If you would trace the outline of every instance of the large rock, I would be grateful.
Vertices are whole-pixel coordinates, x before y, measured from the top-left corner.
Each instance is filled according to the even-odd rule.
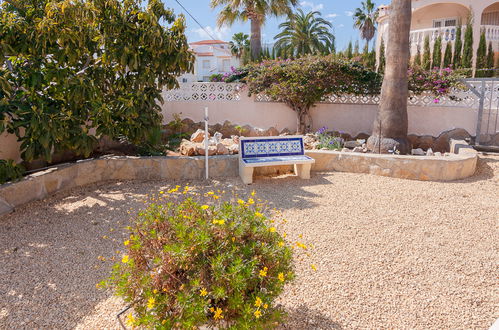
[[[204,138],[205,138],[205,134],[204,130],[198,129],[196,132],[191,135],[190,141],[192,142],[199,143],[203,142]],[[208,134],[208,139],[209,137],[209,132]]]
[[[288,128],[284,128],[280,133],[279,135],[291,135],[292,133]]]
[[[223,124],[221,128],[218,130],[224,135],[222,136],[227,138],[233,135],[238,135],[239,133],[237,129],[235,127],[230,121],[226,120]]]
[[[185,139],[183,139],[180,145],[180,154],[183,155],[189,156],[193,156],[197,153],[196,152],[197,145],[194,143]]]
[[[196,148],[196,154],[205,156],[205,149],[203,145],[197,145]],[[217,152],[217,147],[215,146],[209,146],[208,149],[208,156],[211,156],[216,154]]]
[[[450,139],[461,140],[465,140],[472,137],[465,129],[457,128],[441,133],[438,138],[436,138],[433,144],[432,149],[439,152],[450,152]]]
[[[231,154],[238,154],[239,152],[239,145],[237,144],[235,144],[228,147],[228,148]]]
[[[216,146],[216,154],[219,155],[228,155],[230,152],[228,148],[222,143],[218,143]]]
[[[343,145],[343,147],[347,148],[352,149],[356,147],[361,147],[362,145],[363,144],[358,141],[345,141]]]
[[[266,136],[277,136],[279,135],[279,131],[274,127],[270,127],[270,128],[266,130]]]
[[[360,132],[362,133],[357,134],[354,139],[357,140],[366,140],[367,142],[367,138],[368,139],[370,135],[366,133]]]

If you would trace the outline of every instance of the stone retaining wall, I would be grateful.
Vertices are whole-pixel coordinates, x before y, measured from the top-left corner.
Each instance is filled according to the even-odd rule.
[[[0,185],[0,215],[11,212],[14,208],[31,201],[42,199],[55,192],[107,180],[198,180],[204,178],[204,157],[106,157],[98,159],[93,159],[55,166],[28,176],[17,182]],[[307,151],[307,155],[312,157],[317,161],[312,167],[312,171],[336,171],[373,174],[400,178],[420,180],[441,180],[445,181],[461,179],[473,175],[476,167],[477,157],[476,153],[438,157],[406,156],[397,156],[354,153],[344,153],[333,151]],[[210,157],[209,168],[211,178],[234,177],[238,175],[238,155]],[[278,173],[282,174],[291,171],[291,166],[256,168],[255,175],[269,175]]]

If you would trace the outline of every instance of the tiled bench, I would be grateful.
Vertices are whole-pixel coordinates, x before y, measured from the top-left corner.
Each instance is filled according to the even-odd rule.
[[[253,171],[254,167],[285,165],[294,165],[294,170],[296,175],[303,179],[310,179],[310,174],[311,164],[315,162],[314,158],[309,157],[304,154],[304,149],[303,136],[280,136],[276,137],[240,137],[239,174],[245,184],[251,184],[253,180]]]

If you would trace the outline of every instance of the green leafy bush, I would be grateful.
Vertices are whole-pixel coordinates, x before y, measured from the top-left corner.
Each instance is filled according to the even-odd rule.
[[[16,164],[13,160],[0,160],[0,184],[2,184],[9,181],[16,180],[23,177],[24,172],[24,168],[20,165]]]
[[[134,312],[127,315],[128,325],[155,328],[191,329],[203,325],[235,329],[251,329],[272,328],[284,314],[273,302],[283,289],[284,285],[294,277],[292,265],[292,250],[273,226],[273,221],[268,219],[262,214],[264,205],[254,200],[252,195],[249,199],[235,202],[221,202],[216,192],[209,192],[203,196],[189,193],[187,186],[182,192],[178,186],[165,193],[161,192],[156,202],[138,214],[134,222],[129,228],[130,238],[124,242],[127,250],[120,263],[116,264],[110,279],[103,283],[115,287],[117,293],[132,305]]]
[[[150,0],[146,4],[139,0],[73,0],[38,0],[34,1],[3,1],[0,5],[0,56],[3,60],[0,69],[0,134],[5,130],[16,135],[20,139],[23,160],[30,161],[40,157],[50,161],[52,153],[56,149],[70,150],[78,154],[89,155],[95,146],[98,137],[104,135],[114,138],[123,137],[135,145],[139,145],[148,139],[150,128],[161,124],[162,89],[178,87],[177,77],[193,69],[194,56],[190,51],[185,35],[185,21],[183,16],[177,17],[158,0]]]

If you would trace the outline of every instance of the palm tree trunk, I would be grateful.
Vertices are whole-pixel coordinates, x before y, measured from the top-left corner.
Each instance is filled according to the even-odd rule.
[[[252,17],[254,18],[251,18],[251,37],[250,42],[251,52],[251,56],[252,60],[257,60],[260,58],[261,54],[262,45],[261,44],[261,22],[260,18],[256,17]]]
[[[374,124],[372,136],[367,140],[367,147],[372,151],[386,153],[390,151],[397,151],[401,154],[406,154],[410,152],[411,146],[407,138],[408,126],[407,104],[408,94],[408,79],[407,75],[409,54],[409,36],[411,20],[411,0],[393,0],[391,6],[390,20],[388,36],[385,73],[382,86],[380,103]]]

